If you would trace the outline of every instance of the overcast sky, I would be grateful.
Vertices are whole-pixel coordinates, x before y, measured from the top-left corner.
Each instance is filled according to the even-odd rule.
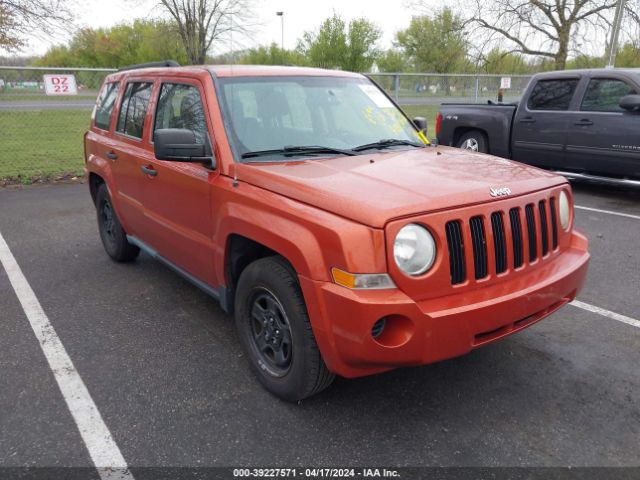
[[[304,31],[316,29],[322,20],[336,12],[347,21],[356,18],[365,17],[377,24],[383,31],[383,37],[379,45],[386,48],[392,45],[396,31],[408,26],[412,14],[424,13],[424,10],[417,12],[408,7],[406,0],[317,0],[313,1],[303,0],[256,0],[255,5],[256,22],[260,24],[257,28],[256,35],[250,39],[236,39],[235,49],[246,47],[252,47],[273,42],[281,43],[281,18],[275,15],[277,11],[284,11],[284,47],[290,49],[295,47],[297,39],[301,37]],[[131,0],[86,0],[78,3],[78,23],[83,26],[96,27],[105,27],[139,18],[151,18],[157,9],[153,0],[144,6],[132,8]],[[34,54],[43,54],[52,43],[62,43],[60,38],[53,41],[34,38],[30,39],[30,47],[23,53]],[[229,46],[217,46],[212,53],[218,53],[230,50]],[[426,3],[436,4],[434,0],[426,0]]]

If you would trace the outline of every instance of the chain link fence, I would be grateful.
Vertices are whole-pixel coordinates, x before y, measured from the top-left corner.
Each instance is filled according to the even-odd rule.
[[[53,176],[81,174],[83,165],[83,135],[89,126],[90,114],[102,82],[113,69],[21,67],[0,67],[0,180],[27,183],[37,179]],[[518,101],[531,76],[517,75],[498,75],[468,74],[460,75],[389,73],[378,73],[368,75],[390,94],[409,116],[422,116],[427,117],[432,137],[435,116],[442,102],[484,102],[497,99],[504,76],[509,78],[510,88],[502,90],[504,102]],[[74,74],[77,86],[77,95],[61,96],[49,96],[45,94],[44,75]]]
[[[367,75],[381,86],[399,105],[437,105],[448,102],[484,103],[489,100],[498,101],[501,93],[503,102],[514,102],[520,99],[532,75],[498,74],[457,74],[407,73],[377,73]],[[507,83],[509,88],[503,88],[503,82]]]
[[[81,69],[22,67],[0,67],[0,179],[29,183],[37,179],[63,175],[78,175],[82,173],[83,161],[83,135],[89,125],[90,116],[99,88],[110,69]],[[74,74],[77,87],[77,95],[45,95],[44,75]]]

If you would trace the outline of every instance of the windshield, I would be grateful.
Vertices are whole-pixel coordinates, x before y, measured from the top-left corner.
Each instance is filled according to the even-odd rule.
[[[291,147],[302,147],[311,146],[337,150],[350,150],[359,146],[387,141],[383,148],[414,148],[410,144],[424,145],[411,123],[374,84],[364,78],[328,77],[243,77],[219,79],[227,124],[237,148],[237,155],[241,158],[251,152],[269,153],[267,160],[279,160],[295,157],[290,148],[286,154],[281,150]],[[324,156],[332,153],[317,148],[313,151]],[[400,142],[388,143],[392,139]]]

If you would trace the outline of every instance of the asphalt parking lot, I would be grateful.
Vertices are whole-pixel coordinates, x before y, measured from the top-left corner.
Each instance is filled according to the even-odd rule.
[[[283,402],[264,391],[253,377],[241,353],[232,320],[209,297],[143,253],[133,264],[113,264],[102,249],[87,185],[52,185],[0,191],[0,231],[78,372],[127,464],[132,468],[169,466],[460,466],[611,467],[640,466],[640,193],[586,185],[575,186],[577,228],[589,236],[592,259],[587,283],[578,300],[604,310],[604,314],[569,305],[524,332],[455,360],[354,380],[338,379],[329,390],[297,405]],[[5,270],[0,267],[0,466],[90,467],[94,464]]]

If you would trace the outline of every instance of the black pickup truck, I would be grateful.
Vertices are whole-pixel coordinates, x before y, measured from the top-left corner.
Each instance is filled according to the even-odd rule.
[[[438,143],[491,154],[544,168],[556,170],[568,177],[613,181],[640,186],[640,69],[594,69],[541,73],[533,77],[519,103],[458,104],[443,103],[436,122]]]

